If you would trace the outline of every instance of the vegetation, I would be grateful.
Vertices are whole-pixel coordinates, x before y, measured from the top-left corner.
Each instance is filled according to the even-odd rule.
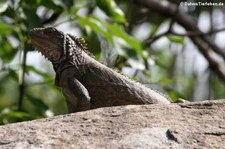
[[[127,1],[115,0],[19,0],[0,0],[0,111],[0,124],[4,124],[21,121],[34,119],[66,113],[66,107],[63,97],[59,88],[55,87],[54,82],[54,73],[49,62],[40,56],[31,45],[28,35],[29,30],[36,27],[42,27],[53,26],[65,32],[69,32],[85,38],[88,44],[89,51],[94,54],[96,59],[105,63],[109,66],[117,69],[132,78],[143,83],[166,93],[174,101],[178,98],[191,99],[216,99],[225,97],[225,90],[223,74],[217,66],[219,59],[223,63],[224,58],[221,50],[218,46],[224,48],[224,45],[215,41],[224,36],[223,31],[224,20],[217,19],[224,16],[225,3],[220,6],[181,6],[179,0],[174,0],[168,4],[168,8],[173,8],[184,10],[184,14],[194,20],[199,20],[198,24],[205,23],[208,29],[202,32],[182,23],[182,18],[178,18],[174,15],[170,17],[170,10],[168,9],[168,14],[164,14],[160,7],[149,8],[153,5],[154,0],[131,0]],[[202,39],[202,45],[208,43],[211,51],[217,53],[216,59],[210,59],[198,43],[195,37]],[[215,46],[206,42],[205,37],[209,37]],[[214,28],[218,26],[222,28]]]

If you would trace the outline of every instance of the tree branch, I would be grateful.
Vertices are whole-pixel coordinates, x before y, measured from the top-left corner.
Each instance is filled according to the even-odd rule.
[[[185,33],[181,33],[175,32],[173,28],[170,30],[170,34],[171,33],[178,36],[201,36],[210,35],[220,32],[225,31],[225,28],[223,28],[211,30],[207,32],[192,31],[188,31]]]
[[[146,7],[161,14],[171,18],[177,22],[182,26],[189,32],[189,31],[193,32],[197,32],[201,33],[201,32],[192,18],[185,13],[180,11],[178,12],[177,6],[167,1],[149,0],[136,0],[137,3]],[[189,36],[191,40],[195,43],[199,50],[204,56],[208,61],[211,68],[212,69],[225,81],[225,66],[224,62],[218,61],[218,57],[222,56],[224,60],[225,58],[225,54],[222,49],[221,49],[214,43],[213,43],[211,39],[205,36]]]
[[[18,111],[22,111],[22,105],[24,96],[25,82],[25,75],[26,67],[27,51],[27,45],[25,42],[23,49],[24,47],[23,54],[21,68],[19,78],[19,92],[18,107]]]

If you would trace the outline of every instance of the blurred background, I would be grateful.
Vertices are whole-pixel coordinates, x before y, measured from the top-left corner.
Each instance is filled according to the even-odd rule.
[[[169,1],[163,0],[73,0],[0,0],[0,124],[4,124],[46,117],[67,113],[65,101],[60,89],[54,85],[54,79],[55,75],[51,63],[47,60],[31,46],[28,36],[29,30],[36,27],[55,27],[63,32],[72,34],[84,38],[88,44],[89,51],[94,54],[96,60],[104,63],[109,67],[117,69],[132,79],[142,83],[149,87],[165,94],[175,101],[179,98],[192,101],[220,99],[225,97],[225,65],[224,61],[225,45],[225,0],[173,0]]]

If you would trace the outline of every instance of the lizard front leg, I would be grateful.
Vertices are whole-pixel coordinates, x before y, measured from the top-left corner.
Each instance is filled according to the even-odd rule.
[[[61,85],[63,92],[64,95],[66,99],[68,110],[69,113],[71,113],[75,112],[88,110],[91,108],[90,105],[90,97],[88,91],[82,84],[80,81],[74,78],[71,77],[67,77],[64,79],[61,78]]]

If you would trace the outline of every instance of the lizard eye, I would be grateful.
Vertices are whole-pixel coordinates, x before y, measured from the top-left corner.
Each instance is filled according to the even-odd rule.
[[[50,28],[46,30],[45,33],[50,35],[51,34],[53,33],[53,29]]]
[[[52,34],[53,31],[52,30],[48,30],[47,32],[48,34]]]

